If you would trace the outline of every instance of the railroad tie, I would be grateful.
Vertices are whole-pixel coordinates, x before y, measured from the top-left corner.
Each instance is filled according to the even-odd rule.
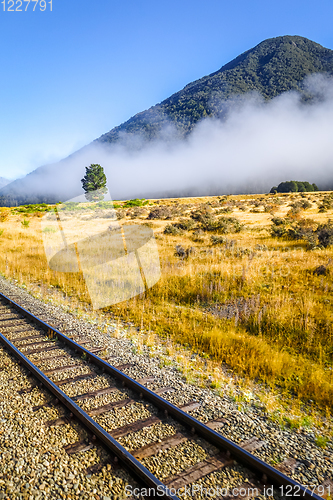
[[[90,392],[75,396],[72,399],[75,401],[83,400],[97,397],[103,395],[105,395],[120,390],[122,390],[115,386],[111,386],[105,388],[94,390],[96,391],[90,391]],[[154,377],[145,377],[147,378],[137,380],[138,383],[143,384],[147,382],[152,382],[154,381]]]
[[[1,317],[0,320],[1,323],[10,322],[17,320],[21,322],[25,320],[20,319],[20,318],[19,314],[18,316],[11,316],[4,318]]]
[[[110,464],[110,461],[108,461],[104,460],[104,461],[94,464],[90,466],[85,470],[85,474],[87,475],[91,475],[100,473],[104,467]],[[126,500],[128,500],[128,497],[126,497]]]
[[[188,436],[183,433],[179,432],[171,436],[166,437],[159,442],[142,446],[141,448],[135,449],[130,452],[136,459],[140,460],[154,455],[161,451],[169,449],[188,440]]]
[[[300,466],[300,462],[293,458],[287,458],[282,462],[274,466],[276,469],[285,474],[287,474],[295,471],[298,466],[299,464]]]
[[[46,356],[40,359],[34,360],[32,360],[33,364],[37,366],[44,363],[50,361],[48,360],[61,359],[70,359],[69,355],[59,354],[58,355],[52,356]]]
[[[111,436],[115,438],[119,438],[133,432],[136,432],[144,428],[147,428],[157,423],[158,423],[165,419],[156,416],[152,416],[146,419],[137,421],[133,423],[125,425],[116,429],[112,430],[109,432]]]
[[[29,356],[36,353],[47,352],[45,351],[55,350],[60,348],[59,346],[51,345],[49,346],[47,346],[44,348],[41,347],[41,348],[34,349],[26,353],[24,353],[25,356]],[[45,343],[44,341],[43,343]]]
[[[81,453],[87,451],[96,446],[96,444],[89,442],[84,441],[80,441],[66,446],[64,448],[67,454],[69,455],[77,453]]]
[[[72,397],[73,401],[78,401],[93,398],[111,393],[120,390],[117,386],[111,386],[106,388],[100,389],[86,393],[76,396]]]
[[[55,384],[59,387],[63,385],[87,378],[91,379],[100,376],[96,373],[87,373],[89,374],[84,374],[62,380],[55,382]]]
[[[96,416],[111,410],[115,408],[124,407],[128,405],[137,402],[131,398],[127,398],[127,399],[109,403],[100,407],[93,409],[87,412],[89,416]]]
[[[147,383],[153,383],[155,381],[155,377],[153,376],[147,376],[149,377],[141,378],[136,380],[139,384],[143,385]]]
[[[11,328],[14,326],[19,326],[26,325],[26,322],[23,320],[19,318],[0,318],[0,327],[3,328]]]
[[[46,375],[48,376],[52,374],[57,373],[71,369],[81,368],[81,367],[86,365],[81,364],[70,364],[72,365],[67,365],[58,367],[56,368],[45,370],[43,370],[44,375]]]
[[[30,348],[30,346],[35,346],[49,344],[54,345],[54,344],[51,340],[45,339],[38,342],[33,341],[27,344],[22,344],[24,345],[20,346],[20,350],[22,350],[24,348]]]
[[[18,394],[28,394],[32,392],[35,388],[38,388],[38,383],[34,384],[32,384],[32,385],[26,388],[22,389],[21,388],[18,392]]]
[[[122,364],[114,367],[118,370],[121,371],[122,371],[128,368],[132,368],[130,367],[134,366],[133,363],[125,363],[127,364]]]
[[[214,455],[203,461],[196,464],[185,471],[178,474],[169,476],[163,481],[165,485],[176,490],[201,479],[211,473],[233,464],[233,460],[231,460],[222,453],[217,453],[219,454]]]
[[[165,387],[159,388],[153,391],[158,395],[163,394],[167,392],[174,392],[176,388],[168,386],[170,387]]]
[[[166,413],[164,416],[158,417],[154,415],[146,419],[137,421],[133,423],[125,425],[116,429],[109,431],[113,438],[117,438],[122,437],[130,433],[133,433],[161,422],[167,420],[168,416]],[[192,402],[188,404],[180,407],[181,410],[186,411],[190,411],[199,407],[201,403]]]
[[[13,334],[19,333],[36,332],[37,328],[38,327],[33,327],[27,328],[29,327],[25,326],[20,327],[20,326],[14,330],[12,328],[10,332],[7,332]]]
[[[180,407],[180,409],[184,411],[185,412],[189,412],[193,411],[197,409],[201,406],[201,403],[194,401],[192,401]]]
[[[14,338],[12,341],[13,342],[20,342],[28,340],[34,340],[41,339],[43,338],[42,334],[37,334],[33,335],[30,335],[30,336]]]
[[[62,417],[44,422],[44,424],[43,425],[47,427],[64,425],[67,424],[69,424],[71,420],[69,417],[65,416]]]
[[[267,441],[260,441],[257,437],[253,437],[249,439],[240,443],[239,446],[240,446],[247,451],[251,453],[256,450],[259,449],[267,444]]]
[[[88,349],[90,350],[89,351],[94,354],[95,354],[103,350],[103,347],[92,347]]]
[[[227,422],[227,419],[223,418],[219,418],[212,421],[207,422],[205,425],[210,428],[210,429],[215,430],[219,429],[223,424]]]

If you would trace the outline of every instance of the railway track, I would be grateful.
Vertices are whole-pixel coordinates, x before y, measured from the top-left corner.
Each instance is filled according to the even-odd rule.
[[[205,425],[189,414],[200,405],[196,400],[179,408],[161,396],[172,391],[173,387],[162,387],[153,392],[146,387],[152,377],[137,381],[125,374],[128,365],[114,367],[99,355],[101,350],[97,347],[89,348],[89,340],[78,336],[70,338],[34,315],[4,295],[0,293],[0,341],[31,374],[32,380],[29,390],[42,385],[53,395],[53,399],[33,409],[35,411],[44,406],[61,404],[66,409],[63,417],[44,423],[48,426],[60,426],[75,420],[80,422],[88,432],[89,439],[66,446],[67,454],[84,453],[98,445],[105,447],[111,455],[113,464],[123,465],[136,479],[141,486],[135,493],[128,489],[129,498],[136,493],[152,497],[178,499],[177,494],[191,496],[195,493],[202,494],[202,485],[208,476],[222,470],[230,470],[237,464],[241,464],[248,472],[247,478],[231,491],[224,491],[222,484],[208,495],[217,498],[246,498],[269,496],[274,490],[274,497],[321,499],[317,492],[301,485],[286,475],[298,462],[289,458],[274,468],[250,453],[263,444],[255,438],[249,439],[240,446],[222,436],[217,430],[223,425],[223,419],[212,420]],[[160,453],[166,451],[177,453],[178,448],[189,442],[198,443],[209,451],[202,461],[160,479],[149,470],[146,459],[158,459]],[[148,430],[153,431],[156,425],[174,426],[174,433],[161,439],[155,437],[145,444],[140,444],[129,451],[118,442],[121,438]],[[125,410],[132,405],[147,406],[146,416],[131,423],[123,422],[107,430],[107,416]],[[105,377],[104,386],[93,390],[84,390],[84,382]],[[100,468],[107,464],[101,463]]]

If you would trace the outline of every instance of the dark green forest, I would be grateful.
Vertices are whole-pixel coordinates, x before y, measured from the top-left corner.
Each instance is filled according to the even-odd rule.
[[[307,181],[283,181],[285,182],[281,182],[278,186],[271,187],[270,193],[278,193],[299,192],[309,192],[318,191],[318,187],[315,183],[311,184]]]

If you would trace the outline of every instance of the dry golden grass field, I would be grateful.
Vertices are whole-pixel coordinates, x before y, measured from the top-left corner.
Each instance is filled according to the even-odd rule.
[[[183,345],[189,349],[219,363],[223,362],[236,373],[250,380],[262,382],[284,393],[330,411],[333,401],[333,313],[332,309],[333,271],[333,231],[331,237],[329,219],[333,217],[333,199],[330,193],[318,192],[274,195],[250,195],[152,200],[147,205],[130,207],[123,202],[116,203],[120,224],[145,224],[153,228],[158,246],[162,272],[160,281],[143,295],[101,311],[107,316],[111,314],[132,322],[140,328]],[[19,206],[20,212],[15,209],[2,208],[0,214],[0,271],[4,276],[14,278],[21,284],[34,284],[55,287],[73,300],[88,307],[89,297],[83,277],[80,273],[60,273],[49,270],[45,256],[40,222],[42,212],[25,212]],[[320,228],[324,223],[324,238],[317,240]]]

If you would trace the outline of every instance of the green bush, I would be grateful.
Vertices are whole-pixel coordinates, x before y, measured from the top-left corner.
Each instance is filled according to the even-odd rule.
[[[225,237],[216,235],[212,235],[210,238],[212,246],[213,245],[218,245],[227,243],[227,239]]]
[[[13,208],[12,211],[13,214],[18,213],[24,213],[29,214],[39,212],[46,212],[51,210],[51,207],[45,203],[40,203],[42,204],[33,204],[23,205]]]
[[[124,208],[137,207],[139,207],[147,205],[149,202],[148,200],[142,199],[130,199],[132,200],[127,200],[123,205]]]
[[[62,204],[55,209],[58,211],[70,211],[86,210],[90,210],[90,206],[77,202],[67,202]]]
[[[111,201],[99,201],[92,207],[94,208],[107,209],[111,209],[115,208],[115,206],[113,202]]]
[[[295,240],[303,240],[308,243],[310,248],[313,248],[317,246],[316,223],[313,221],[308,219],[304,219],[294,224],[288,229],[288,237]]]
[[[326,248],[333,245],[333,222],[330,220],[326,223],[318,225],[319,224],[310,219],[303,219],[297,222],[292,222],[287,219],[274,218],[272,220],[271,235],[279,238],[284,237],[295,240],[302,240],[307,242],[310,249],[316,248],[318,246]]]
[[[221,234],[232,233],[237,233],[242,230],[243,226],[237,218],[233,217],[222,217],[218,219],[207,218],[201,222],[201,226],[202,230],[209,232],[216,232]]]
[[[292,208],[293,212],[295,212],[300,209],[305,210],[312,207],[312,204],[307,200],[301,200],[290,204],[291,208]]]
[[[174,227],[184,230],[191,230],[196,228],[197,226],[196,222],[192,219],[185,218],[181,218],[179,221],[179,222],[173,224]]]
[[[324,436],[317,436],[315,439],[315,444],[319,447],[325,449],[329,441],[328,437]]]
[[[183,234],[184,231],[183,230],[179,228],[174,225],[167,225],[164,230],[164,234],[175,235],[179,235]]]
[[[279,217],[273,217],[272,219],[272,223],[276,226],[284,225],[286,222],[285,220]]]
[[[223,207],[225,208],[218,209],[216,212],[219,214],[225,214],[232,213],[233,209],[232,207]],[[239,207],[241,211],[244,207]]]
[[[319,206],[319,212],[322,213],[326,212],[331,209],[333,208],[333,200],[332,196],[327,196],[323,198],[321,203]]]
[[[270,191],[270,193],[274,193],[279,192],[277,193],[299,192],[309,192],[318,191],[318,188],[315,183],[311,184],[307,181],[284,181],[286,182],[282,182],[277,186],[273,186]]]
[[[152,209],[149,214],[148,217],[148,219],[159,219],[161,220],[166,219],[170,219],[172,216],[172,211],[169,207],[161,206],[162,207],[157,207]]]
[[[326,224],[322,224],[317,227],[316,234],[318,239],[319,245],[324,247],[325,249],[329,246],[333,245],[333,225],[331,220],[329,220]]]
[[[285,225],[280,226],[276,225],[272,225],[271,230],[271,236],[274,237],[280,238],[285,237],[287,236],[288,232],[285,226]]]

